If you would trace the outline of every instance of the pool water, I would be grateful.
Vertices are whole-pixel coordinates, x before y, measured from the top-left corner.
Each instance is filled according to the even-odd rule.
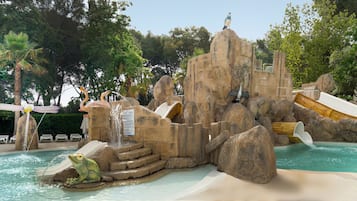
[[[46,167],[50,164],[52,165],[61,162],[69,154],[75,152],[73,150],[69,151],[47,151],[23,153],[0,155],[0,176],[1,174],[0,185],[1,192],[0,201],[18,201],[26,200],[30,201],[65,200],[97,201],[102,200],[110,201],[119,200],[168,200],[183,191],[197,183],[211,171],[215,169],[215,166],[209,165],[199,167],[189,171],[178,171],[170,173],[156,180],[151,182],[133,185],[107,188],[95,191],[87,192],[73,192],[65,191],[57,186],[40,184],[36,176],[36,169],[40,167]]]
[[[277,167],[283,169],[298,169],[303,170],[322,171],[345,172],[357,172],[357,143],[338,143],[318,142],[313,144],[315,145],[310,147],[301,143],[297,144],[280,147],[276,147],[275,150],[277,161]]]

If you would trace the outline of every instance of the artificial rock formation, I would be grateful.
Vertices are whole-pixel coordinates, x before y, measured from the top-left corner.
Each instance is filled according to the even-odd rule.
[[[154,99],[149,103],[148,108],[152,110],[154,110],[158,107],[163,103],[167,101],[170,106],[174,101],[177,101],[182,102],[181,98],[177,96],[174,95],[174,84],[173,80],[170,76],[166,75],[163,75],[155,85],[153,91]]]
[[[357,142],[357,121],[350,119],[344,119],[337,121],[324,117],[312,110],[307,109],[297,105],[294,105],[294,114],[296,119],[303,122],[305,126],[305,130],[312,136],[313,140],[320,141],[340,141],[353,142]]]
[[[203,123],[203,127],[208,128],[212,122],[217,122],[222,120],[223,113],[230,104],[235,101],[239,101],[244,104],[246,99],[257,95],[269,97],[273,99],[291,99],[292,83],[290,74],[285,67],[285,55],[278,52],[274,54],[274,61],[272,65],[272,71],[268,72],[261,70],[261,62],[255,58],[254,49],[251,43],[239,38],[230,28],[216,34],[211,44],[209,53],[195,57],[189,60],[187,69],[187,73],[184,81],[185,103],[194,102],[197,107],[197,122]],[[237,97],[240,87],[242,90],[243,97]]]
[[[336,89],[336,85],[332,75],[328,73],[320,76],[315,83],[316,86],[319,91],[322,92],[330,93],[334,91]]]
[[[250,181],[256,183],[268,183],[271,179],[277,175],[276,164],[276,159],[272,141],[270,139],[269,132],[262,126],[257,126],[247,131],[233,136],[226,141],[223,146],[220,152],[217,169],[237,178]]]
[[[253,127],[255,122],[254,117],[250,111],[240,103],[234,103],[236,104],[231,104],[226,110],[223,115],[222,120],[231,123],[231,133],[236,134],[246,131]]]
[[[26,148],[30,150],[34,149],[38,149],[38,132],[36,128],[37,126],[36,120],[30,115],[28,126],[27,146]],[[25,114],[19,118],[17,126],[16,135],[15,149],[18,150],[23,150],[23,146],[25,137],[26,121],[26,117],[27,115]]]

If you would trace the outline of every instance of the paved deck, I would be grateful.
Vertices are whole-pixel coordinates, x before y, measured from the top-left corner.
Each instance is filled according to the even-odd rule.
[[[78,146],[78,142],[51,142],[47,143],[39,143],[39,148],[38,150],[58,149],[76,149]],[[0,153],[9,152],[13,152],[18,150],[15,150],[15,144],[0,144]]]

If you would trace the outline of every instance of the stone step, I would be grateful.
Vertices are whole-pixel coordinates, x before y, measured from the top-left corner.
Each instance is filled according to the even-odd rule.
[[[136,144],[126,145],[125,145],[119,148],[115,149],[115,152],[120,153],[127,152],[142,148],[144,147],[143,143],[134,143]]]
[[[164,168],[166,164],[166,161],[162,160],[160,160],[142,167],[134,169],[117,171],[105,172],[103,172],[103,176],[106,176],[111,177],[115,180],[122,180],[138,178],[146,176],[154,173]]]
[[[143,166],[154,162],[160,160],[160,155],[158,154],[155,154],[151,155],[145,156],[135,160],[124,161],[116,162],[112,162],[110,165],[110,169],[111,171],[118,170],[134,169],[135,168],[141,167]]]
[[[125,161],[132,160],[149,155],[153,152],[152,151],[151,148],[141,148],[139,149],[134,149],[136,150],[121,153],[117,153],[117,156],[120,161]]]

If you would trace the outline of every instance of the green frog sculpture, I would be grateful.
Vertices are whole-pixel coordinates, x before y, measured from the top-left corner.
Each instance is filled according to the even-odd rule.
[[[72,186],[77,184],[90,183],[98,182],[101,180],[100,171],[98,164],[93,160],[86,157],[82,154],[80,153],[76,153],[68,156],[73,166],[79,175],[79,177],[75,178],[69,178],[67,179],[65,184],[69,186]]]

